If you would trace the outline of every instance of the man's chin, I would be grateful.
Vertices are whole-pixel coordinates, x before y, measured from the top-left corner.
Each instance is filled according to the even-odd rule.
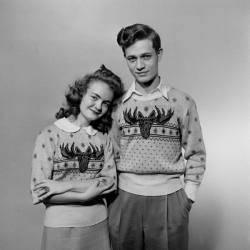
[[[152,79],[146,79],[148,78],[143,79],[139,78],[141,79],[136,79],[137,83],[141,85],[148,86],[149,86],[154,82],[154,78]]]
[[[155,80],[158,76],[157,74],[154,76],[151,75],[151,76],[148,75],[143,77],[142,75],[142,77],[138,77],[138,76],[135,78],[137,83],[139,83],[139,84],[144,86],[147,87],[151,86]]]

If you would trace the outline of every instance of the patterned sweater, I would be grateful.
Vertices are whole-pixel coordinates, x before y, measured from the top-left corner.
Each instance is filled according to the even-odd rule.
[[[135,84],[133,84],[124,97],[114,116],[116,124],[114,130],[119,131],[116,137],[116,150],[120,152],[120,158],[117,168],[119,172],[119,188],[129,192],[141,195],[164,195],[174,192],[183,187],[183,183],[180,177],[184,175],[185,191],[190,199],[195,200],[196,193],[197,189],[201,182],[205,171],[205,149],[198,115],[195,102],[190,96],[176,89],[169,87],[161,82],[157,89],[150,94],[144,95],[135,90]]]
[[[113,148],[109,138],[91,127],[81,128],[75,125],[68,120],[64,118],[58,120],[53,124],[47,127],[41,131],[36,140],[33,156],[32,165],[31,190],[34,204],[39,203],[36,194],[33,190],[34,184],[44,179],[50,179],[60,181],[80,181],[91,184],[97,173],[101,172],[105,176],[111,176],[116,183],[116,171],[113,154]],[[106,207],[102,199],[97,199],[97,202],[90,205],[74,204],[58,205],[60,204],[51,204],[46,206],[45,218],[44,225],[51,227],[79,227],[92,225],[104,220],[107,216]]]

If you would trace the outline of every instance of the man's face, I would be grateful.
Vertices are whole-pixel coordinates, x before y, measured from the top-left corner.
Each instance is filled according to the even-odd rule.
[[[139,40],[125,50],[125,56],[129,70],[134,77],[137,83],[144,85],[148,83],[153,81],[158,75],[158,63],[162,53],[162,49],[157,53],[153,47],[152,41],[148,39],[143,39],[145,40]]]

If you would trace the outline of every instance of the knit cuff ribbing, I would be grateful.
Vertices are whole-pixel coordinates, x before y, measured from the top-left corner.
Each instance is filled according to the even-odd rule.
[[[184,189],[189,199],[193,200],[194,202],[196,199],[196,197],[199,186],[199,184],[191,182],[192,181],[187,181],[186,180]]]

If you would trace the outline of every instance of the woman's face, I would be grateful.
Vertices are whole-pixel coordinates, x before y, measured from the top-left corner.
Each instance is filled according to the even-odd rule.
[[[77,116],[83,116],[80,118],[84,120],[86,124],[88,124],[92,121],[96,120],[103,116],[108,110],[109,106],[110,106],[114,96],[114,94],[112,90],[108,85],[108,84],[102,81],[98,80],[91,82],[86,92],[83,96],[82,99],[80,106],[80,114]]]

